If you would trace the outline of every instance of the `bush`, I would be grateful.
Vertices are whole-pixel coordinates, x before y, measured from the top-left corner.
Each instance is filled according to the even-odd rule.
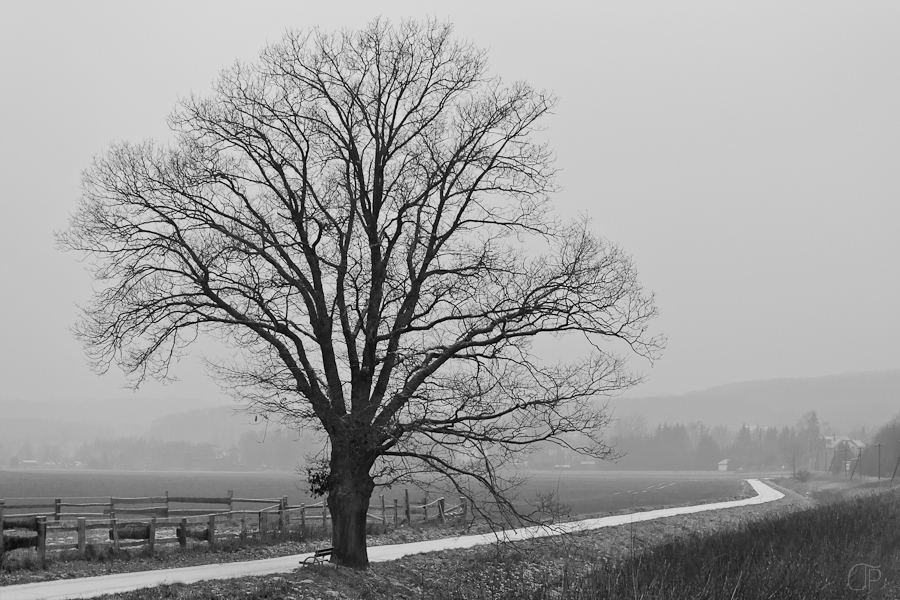
[[[808,481],[811,477],[811,472],[807,470],[798,470],[794,475],[794,479],[804,483]]]

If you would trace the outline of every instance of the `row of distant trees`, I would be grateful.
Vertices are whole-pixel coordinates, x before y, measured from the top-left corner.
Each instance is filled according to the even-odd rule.
[[[726,447],[729,439],[735,437],[728,428],[718,427],[715,431],[704,424],[695,422],[687,425],[679,424],[663,424],[648,432],[641,432],[640,429],[620,432],[616,440],[616,449],[625,454],[615,464],[616,469],[635,470],[649,469],[660,470],[714,470],[723,456],[722,448]]]
[[[716,470],[720,461],[728,459],[728,469],[781,469],[802,470],[811,468],[811,462],[817,453],[824,449],[821,426],[815,412],[806,413],[794,427],[760,427],[746,424],[736,430],[721,425],[712,427],[700,422],[663,424],[650,429],[642,417],[636,416],[619,420],[610,439],[619,457],[614,462],[596,462],[590,465],[600,469],[619,470]],[[563,465],[584,467],[580,456],[547,446],[529,457],[529,466],[540,468]]]
[[[27,441],[7,460],[10,467],[22,466],[23,461],[33,460],[43,465],[73,466],[77,464],[93,469],[164,470],[243,470],[266,469],[293,471],[304,459],[304,455],[313,451],[314,445],[298,436],[296,432],[285,429],[274,429],[262,434],[255,432],[245,432],[232,446],[218,447],[208,443],[194,443],[183,441],[164,441],[139,437],[119,437],[86,442],[71,450],[52,444],[42,444],[35,447]]]
[[[762,428],[754,428],[744,425],[739,431],[725,458],[729,458],[729,470],[738,468],[757,469],[787,467],[793,472],[815,468],[814,457],[826,448],[817,414],[813,411],[804,415],[794,427],[784,427],[780,430],[774,427]]]

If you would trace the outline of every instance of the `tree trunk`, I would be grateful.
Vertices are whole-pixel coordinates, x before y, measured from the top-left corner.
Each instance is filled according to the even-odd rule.
[[[374,481],[367,470],[361,472],[348,467],[343,467],[336,471],[332,471],[333,483],[328,495],[327,502],[332,518],[332,562],[339,565],[360,569],[368,568],[368,559],[366,545],[366,516],[374,487]]]

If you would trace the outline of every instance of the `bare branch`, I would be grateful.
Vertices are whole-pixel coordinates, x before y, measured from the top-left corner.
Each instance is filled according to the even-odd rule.
[[[175,139],[167,146],[150,143],[113,145],[84,175],[82,196],[68,230],[57,237],[62,248],[86,253],[98,289],[75,331],[98,372],[119,364],[138,386],[147,377],[167,378],[169,365],[199,336],[214,335],[236,349],[234,358],[210,361],[210,371],[249,409],[293,427],[316,427],[328,434],[331,473],[324,480],[332,511],[344,515],[335,530],[337,561],[358,566],[366,561],[356,520],[376,483],[427,471],[449,478],[452,486],[477,480],[495,505],[512,511],[511,488],[497,465],[541,443],[552,443],[603,459],[613,455],[602,436],[609,419],[602,398],[637,384],[615,346],[655,360],[665,340],[648,332],[656,310],[654,297],[642,289],[630,256],[592,232],[588,219],[565,224],[551,212],[555,172],[550,147],[533,139],[541,121],[556,105],[552,94],[487,75],[485,52],[453,38],[451,26],[437,22],[389,24],[379,19],[359,32],[292,32],[263,51],[258,61],[225,69],[209,97],[188,97],[169,118]],[[586,337],[592,352],[575,360],[548,364],[531,349],[547,337]]]

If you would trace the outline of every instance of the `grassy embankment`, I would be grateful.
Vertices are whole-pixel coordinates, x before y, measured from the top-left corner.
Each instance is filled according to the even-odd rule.
[[[896,492],[883,492],[824,504],[808,510],[751,523],[739,529],[706,536],[689,536],[636,554],[612,563],[599,565],[576,577],[550,586],[539,597],[589,598],[804,598],[817,599],[859,597],[897,598],[900,593],[900,526],[900,501]],[[862,564],[878,568],[875,572]]]

